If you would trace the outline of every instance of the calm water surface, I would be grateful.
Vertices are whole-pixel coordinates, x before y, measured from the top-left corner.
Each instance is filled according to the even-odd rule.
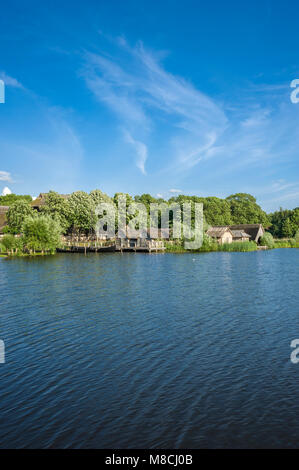
[[[34,259],[0,259],[0,337],[6,344],[6,364],[0,366],[0,447],[118,448],[299,447],[299,366],[290,362],[290,341],[299,337],[299,251],[294,248],[254,253],[167,254],[116,254],[64,255]]]

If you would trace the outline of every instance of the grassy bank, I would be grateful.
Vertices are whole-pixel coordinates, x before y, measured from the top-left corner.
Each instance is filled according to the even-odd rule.
[[[167,243],[166,241],[165,246],[165,252],[170,253],[183,253],[188,252],[191,250],[187,250],[182,246],[184,245],[179,244],[175,244]]]
[[[293,239],[284,239],[278,240],[280,239],[275,239],[274,242],[274,248],[299,248],[299,243],[297,240]]]
[[[247,252],[256,251],[257,249],[257,245],[255,242],[251,241],[246,241],[242,242],[234,242],[230,244],[226,243],[218,246],[218,250],[216,251],[231,252]]]
[[[26,252],[19,248],[12,249],[8,251],[1,243],[0,245],[0,257],[18,257],[39,256],[45,256],[55,254],[55,251],[43,251],[45,252],[39,251],[31,251]]]
[[[8,257],[13,258],[28,257],[47,256],[51,256],[56,253],[45,252],[47,253],[36,252],[34,254],[33,252],[31,253],[17,252],[19,253],[13,252],[15,253],[11,253],[3,252],[5,253],[0,253],[0,257],[6,258]]]
[[[230,244],[226,244],[220,245],[214,243],[209,245],[203,245],[200,249],[196,250],[187,250],[181,245],[172,245],[167,243],[165,244],[166,248],[165,253],[185,253],[190,252],[197,253],[220,252],[248,252],[257,251],[258,247],[255,242],[251,241],[252,242],[234,242]],[[273,247],[268,247],[268,249],[285,248],[299,248],[299,244],[292,240],[275,240],[275,243]]]
[[[166,248],[165,252],[170,253],[179,253],[194,252],[198,253],[203,252],[201,253],[214,252],[249,252],[257,250],[257,244],[254,242],[234,242],[230,244],[226,243],[227,244],[220,245],[214,242],[210,242],[208,243],[203,243],[202,247],[196,250],[186,250],[182,244],[178,244],[174,245],[173,244],[165,243]]]

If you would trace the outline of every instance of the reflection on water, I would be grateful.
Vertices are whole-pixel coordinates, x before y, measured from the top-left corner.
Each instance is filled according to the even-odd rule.
[[[255,253],[163,254],[112,254],[68,255],[31,259],[0,259],[0,338],[6,342],[6,364],[0,366],[0,447],[184,448],[225,447],[297,447],[299,437],[299,367],[290,362],[290,341],[299,336],[298,293],[298,250],[286,249]]]

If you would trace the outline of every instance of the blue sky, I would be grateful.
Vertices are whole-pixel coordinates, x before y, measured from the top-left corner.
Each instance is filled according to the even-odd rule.
[[[299,5],[288,0],[240,1],[163,0],[139,1],[128,0],[54,2],[12,1],[1,5],[0,26],[0,77],[5,82],[6,102],[0,105],[0,193],[6,185],[14,192],[35,195],[53,189],[61,193],[99,188],[111,195],[120,191],[134,194],[149,193],[167,198],[180,193],[195,195],[224,197],[237,192],[248,192],[254,195],[265,210],[270,211],[280,207],[293,208],[299,205],[299,105],[290,101],[290,82],[299,77],[298,58],[298,23]]]

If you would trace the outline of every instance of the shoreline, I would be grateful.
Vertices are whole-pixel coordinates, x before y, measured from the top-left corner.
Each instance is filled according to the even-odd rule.
[[[31,254],[23,253],[13,254],[1,253],[0,258],[6,259],[21,258],[26,258],[47,257],[62,254],[78,255],[82,254],[85,256],[90,253],[97,254],[122,254],[126,253],[135,254],[167,254],[197,254],[220,253],[248,253],[266,251],[270,251],[280,249],[298,249],[299,246],[291,247],[293,246],[278,246],[280,247],[268,248],[263,247],[262,249],[257,248],[256,250],[246,250],[242,251],[238,250],[208,250],[204,251],[194,250],[187,250],[183,248],[175,250],[168,250],[166,249],[162,251],[156,252],[136,251],[138,252],[130,251],[125,251],[121,252],[119,251],[101,252],[87,251],[86,253],[82,252],[65,252],[67,251],[61,252],[57,251],[54,253],[48,253],[44,254],[40,253]]]

